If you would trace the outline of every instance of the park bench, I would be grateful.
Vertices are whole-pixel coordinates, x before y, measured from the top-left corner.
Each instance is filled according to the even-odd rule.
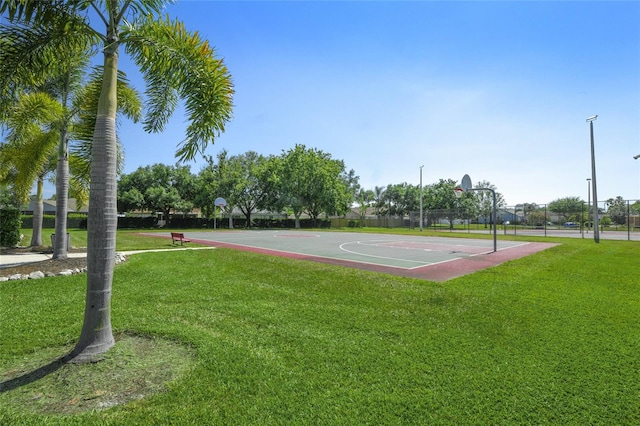
[[[174,243],[175,245],[176,241],[180,241],[180,244],[183,245],[183,243],[191,242],[192,241],[185,238],[183,233],[178,233],[172,232],[171,234],[172,240],[173,245]]]

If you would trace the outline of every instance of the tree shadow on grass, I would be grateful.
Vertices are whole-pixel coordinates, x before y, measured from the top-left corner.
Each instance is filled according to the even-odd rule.
[[[10,379],[0,383],[0,393],[3,393],[37,381],[55,372],[65,365],[72,358],[71,353],[56,359],[48,364],[38,368],[30,372],[21,375],[12,379]]]

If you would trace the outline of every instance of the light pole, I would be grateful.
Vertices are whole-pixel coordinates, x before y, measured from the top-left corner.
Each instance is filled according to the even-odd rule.
[[[590,202],[591,188],[591,178],[587,178],[588,186],[588,196],[587,215],[587,234],[590,228],[590,206],[591,200]]]
[[[420,171],[420,215],[419,219],[420,221],[420,225],[419,227],[420,231],[423,231],[423,195],[422,176],[422,172],[424,165],[423,165],[419,167]]]
[[[591,159],[592,177],[592,182],[593,202],[594,206],[593,209],[594,231],[594,242],[599,244],[599,223],[598,219],[597,196],[596,174],[595,161],[594,136],[593,131],[593,122],[598,118],[597,114],[586,119],[590,126]]]

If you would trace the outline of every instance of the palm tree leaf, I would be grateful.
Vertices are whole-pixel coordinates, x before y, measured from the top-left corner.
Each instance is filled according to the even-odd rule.
[[[97,111],[102,83],[102,66],[94,67],[83,90],[77,98],[78,120],[73,130],[74,140],[89,142],[92,140],[94,131]],[[134,122],[138,122],[142,117],[142,102],[141,97],[138,91],[130,85],[125,73],[119,70],[118,75],[117,90],[118,112],[122,114]]]
[[[10,140],[20,135],[27,135],[34,132],[39,132],[42,126],[48,126],[62,117],[63,110],[59,102],[58,102],[46,93],[38,92],[23,94],[9,111],[10,113],[4,122],[11,130],[6,140]]]
[[[58,141],[56,132],[51,131],[35,134],[30,134],[27,139],[15,139],[3,146],[0,162],[5,167],[9,166],[17,172],[12,177],[12,181],[16,195],[23,201],[27,199],[32,186],[36,178],[43,176],[54,168],[56,154],[57,141]]]
[[[89,196],[88,192],[90,179],[90,165],[85,157],[83,158],[75,153],[70,153],[69,160],[70,178],[69,183],[70,185],[69,196],[76,199],[76,208],[78,209],[83,206],[86,206]]]
[[[170,21],[168,17],[164,20],[154,20],[149,18],[133,26],[121,35],[126,39],[126,49],[141,70],[148,86],[146,93],[150,107],[144,122],[146,131],[161,131],[169,116],[168,112],[172,112],[176,105],[178,97],[184,100],[189,123],[186,134],[186,138],[180,145],[176,155],[180,161],[193,159],[197,153],[203,153],[206,146],[224,131],[225,123],[231,119],[234,89],[229,72],[221,59],[217,58],[215,50],[196,33],[189,33],[180,21]]]
[[[21,20],[36,25],[42,24],[58,18],[62,14],[71,11],[78,11],[86,9],[89,5],[89,2],[82,0],[49,0],[45,1],[37,0],[5,0],[0,3],[0,13],[4,14],[6,12],[11,21]]]
[[[25,85],[36,86],[40,85],[52,77],[67,72],[70,64],[79,58],[97,52],[90,46],[97,45],[97,34],[88,27],[84,17],[74,15],[61,9],[55,9],[58,14],[51,20],[38,25],[24,21],[19,21],[10,26],[3,26],[0,30],[0,74],[3,78],[0,82],[0,94],[3,98],[11,94],[18,88]]]

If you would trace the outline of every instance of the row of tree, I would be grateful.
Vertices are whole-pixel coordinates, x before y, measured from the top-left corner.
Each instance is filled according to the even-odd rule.
[[[585,222],[589,220],[593,207],[579,197],[565,197],[553,201],[547,206],[548,210],[560,215],[569,221],[574,221]],[[607,220],[616,225],[625,225],[628,215],[636,215],[640,214],[640,200],[636,200],[633,204],[629,201],[620,196],[607,199],[602,207],[598,207],[599,213],[606,214]]]
[[[121,212],[141,211],[154,212],[163,212],[165,219],[169,219],[171,212],[188,213],[195,207],[199,207],[205,217],[212,217],[215,211],[215,200],[222,196],[226,202],[224,209],[228,212],[238,209],[244,214],[247,224],[251,225],[251,215],[257,211],[282,212],[293,215],[298,228],[300,216],[304,213],[315,221],[321,216],[344,215],[352,209],[357,210],[363,219],[367,215],[403,217],[420,209],[420,200],[422,195],[423,209],[428,210],[460,208],[489,218],[492,210],[492,198],[489,192],[482,191],[465,193],[459,200],[455,195],[456,180],[442,178],[439,182],[421,187],[406,183],[392,184],[370,190],[362,188],[354,170],[347,171],[342,160],[333,159],[329,153],[302,145],[297,146],[276,156],[264,156],[252,151],[230,157],[225,150],[215,158],[209,156],[207,165],[195,176],[187,166],[157,164],[140,168],[130,174],[121,175],[118,187],[118,207]],[[505,203],[503,196],[497,192],[497,204],[502,207]],[[494,188],[489,182],[478,182],[477,187]]]
[[[252,151],[241,155],[231,156],[224,150],[216,158],[208,157],[208,164],[196,175],[192,175],[188,166],[170,166],[159,164],[139,168],[131,174],[123,175],[119,181],[118,200],[120,211],[139,210],[164,213],[165,218],[169,220],[170,212],[188,212],[198,206],[206,217],[213,217],[216,199],[222,197],[226,200],[225,210],[240,209],[250,224],[252,213],[258,210],[268,210],[274,212],[287,211],[294,215],[298,228],[300,216],[305,213],[316,221],[322,212],[329,215],[346,213],[351,205],[359,181],[352,170],[347,172],[343,161],[334,159],[329,154],[317,149],[298,145],[278,156],[264,156]]]
[[[490,223],[494,200],[490,191],[476,191],[464,193],[459,199],[455,194],[456,180],[444,179],[422,187],[405,183],[376,187],[372,190],[362,188],[353,169],[347,172],[343,161],[334,159],[328,153],[299,144],[278,156],[264,156],[253,151],[231,157],[223,150],[216,158],[208,157],[208,164],[196,174],[192,174],[188,166],[157,164],[140,168],[130,174],[121,175],[118,187],[118,207],[121,212],[143,211],[150,212],[161,212],[167,221],[172,213],[190,213],[196,206],[206,218],[212,218],[215,211],[215,200],[221,197],[227,202],[222,211],[228,214],[237,209],[241,211],[250,227],[252,214],[257,211],[281,212],[294,215],[298,227],[300,216],[303,212],[315,221],[321,216],[343,215],[353,209],[364,223],[366,215],[404,217],[420,210],[420,197],[424,212],[443,211],[440,217],[455,218],[483,218],[484,223]],[[550,211],[569,221],[585,221],[588,209],[581,197],[563,197],[545,205],[526,203],[512,207],[518,222],[533,225],[542,225]],[[621,196],[605,201],[606,213],[613,223],[624,224],[626,216],[640,209],[640,203],[629,206]],[[496,202],[498,209],[504,209],[506,205],[503,195],[496,191]],[[474,187],[497,189],[488,181],[479,181]]]

